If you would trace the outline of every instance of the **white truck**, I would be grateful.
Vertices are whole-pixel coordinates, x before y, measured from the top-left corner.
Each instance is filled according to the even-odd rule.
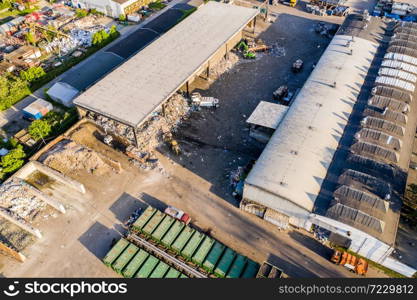
[[[203,97],[200,93],[196,92],[195,92],[191,94],[191,100],[192,104],[201,107],[211,107],[215,108],[219,107],[219,99],[212,97]]]

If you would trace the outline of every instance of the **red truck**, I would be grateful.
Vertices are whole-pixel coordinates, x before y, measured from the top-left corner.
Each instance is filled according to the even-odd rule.
[[[190,223],[191,219],[191,218],[188,214],[183,211],[176,208],[172,206],[168,206],[165,210],[164,213],[165,213],[178,220],[186,224],[187,225]]]

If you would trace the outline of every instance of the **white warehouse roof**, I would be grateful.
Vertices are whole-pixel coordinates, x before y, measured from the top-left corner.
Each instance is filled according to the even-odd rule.
[[[137,54],[117,68],[78,97],[73,103],[89,110],[94,111],[132,126],[137,126],[156,108],[174,93],[206,62],[215,54],[217,50],[241,30],[257,15],[258,11],[254,9],[210,1]]]
[[[308,211],[312,211],[323,181],[330,165],[360,89],[376,52],[377,44],[365,39],[356,37],[352,42],[352,36],[342,35],[336,35],[322,56],[316,67],[292,104],[247,178],[245,183],[285,199]],[[260,197],[256,202],[279,211],[280,201],[272,202]]]
[[[261,126],[273,129],[276,129],[288,110],[288,106],[283,105],[264,101],[260,101],[258,105],[247,120],[247,123]]]

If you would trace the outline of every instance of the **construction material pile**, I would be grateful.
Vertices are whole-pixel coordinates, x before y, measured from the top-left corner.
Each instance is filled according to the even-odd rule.
[[[98,153],[90,149],[80,145],[71,140],[63,140],[54,146],[47,152],[41,156],[39,160],[48,166],[66,175],[74,175],[81,171],[84,171],[96,175],[102,175],[115,171]]]
[[[71,37],[77,42],[79,46],[86,47],[90,47],[92,44],[92,38],[93,34],[98,30],[86,30],[76,29],[72,29],[70,32]]]
[[[39,212],[45,208],[46,204],[31,193],[29,188],[26,183],[17,179],[13,179],[5,183],[0,186],[0,207],[4,209],[3,211],[19,217],[29,222],[33,220]]]
[[[56,38],[51,42],[46,45],[45,44],[44,50],[49,53],[52,52],[59,52],[64,55],[71,52],[77,48],[81,44],[75,38],[71,37],[65,37],[63,38]]]
[[[239,61],[239,57],[236,53],[232,52],[228,53],[228,58],[224,58],[224,57],[214,66],[210,67],[210,78],[214,80],[218,78],[224,73],[228,71]]]
[[[188,116],[190,109],[186,98],[179,94],[175,94],[165,103],[160,111],[156,112],[139,128],[137,133],[138,147],[141,151],[149,152],[159,146],[163,141],[162,135],[169,132],[175,131],[177,126],[182,120]]]
[[[90,112],[87,116],[90,120],[91,119],[97,124],[102,127],[105,132],[108,133],[113,133],[126,139],[130,142],[133,143],[135,142],[133,129],[129,126],[123,124],[108,118],[101,115],[98,115],[94,113]]]

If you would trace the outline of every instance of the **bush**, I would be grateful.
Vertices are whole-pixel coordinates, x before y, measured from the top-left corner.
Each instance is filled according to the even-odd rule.
[[[39,66],[40,67],[32,67],[25,71],[21,71],[20,73],[20,77],[21,79],[30,83],[32,82],[40,79],[46,75],[46,73],[43,68]]]
[[[102,47],[110,42],[114,39],[119,36],[119,32],[116,30],[115,26],[112,26],[108,34],[104,29],[96,32],[96,33],[93,34],[92,39],[92,45],[95,46]]]
[[[120,14],[119,17],[119,21],[124,22],[122,21],[126,21],[126,15],[122,14]]]
[[[51,126],[47,121],[43,120],[36,120],[31,123],[31,124],[28,129],[28,131],[32,138],[36,141],[38,141],[48,136],[51,132]]]
[[[148,5],[149,9],[155,10],[157,10],[155,11],[160,10],[166,7],[166,4],[160,2],[162,1],[158,0],[154,2],[152,2]]]
[[[26,156],[25,151],[24,153],[23,148],[20,144],[14,149],[10,150],[10,152],[1,158],[1,162],[0,164],[2,169],[1,172],[5,174],[14,172],[15,171],[21,167],[24,163],[24,159]]]
[[[0,111],[5,110],[9,108],[23,98],[31,93],[27,82],[26,82],[21,79],[10,74],[4,76],[0,76]]]
[[[76,15],[78,18],[82,18],[87,16],[88,15],[88,11],[84,9],[77,9],[76,11]]]

